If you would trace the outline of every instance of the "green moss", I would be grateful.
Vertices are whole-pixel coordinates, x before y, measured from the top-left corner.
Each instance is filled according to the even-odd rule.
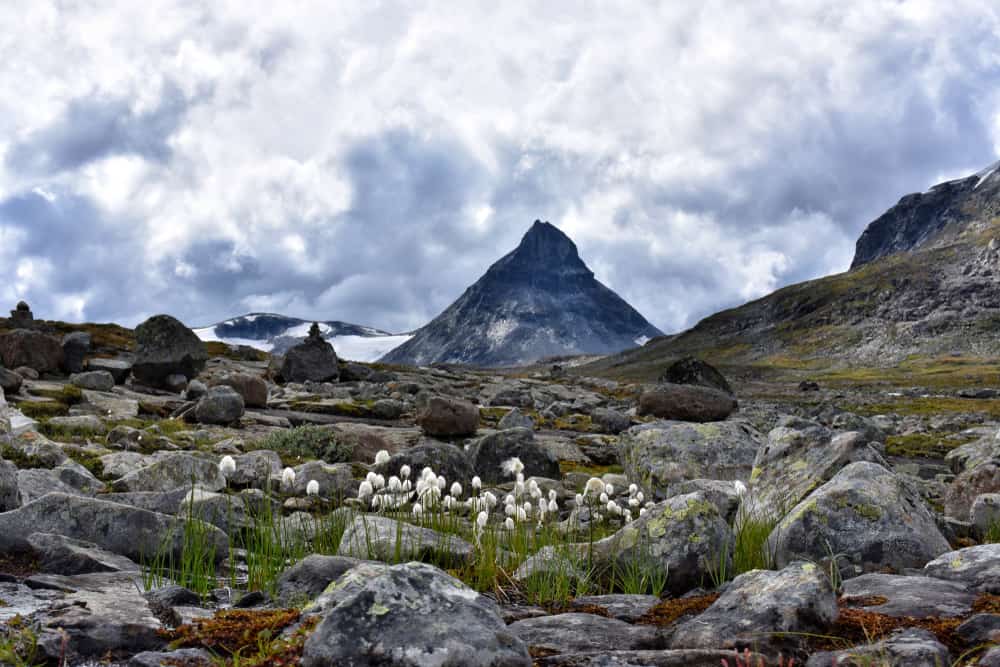
[[[326,401],[320,400],[303,400],[293,401],[288,405],[291,409],[301,412],[338,416],[362,418],[373,418],[374,401],[364,401],[360,402],[350,401]]]
[[[85,468],[98,479],[104,480],[104,471],[100,456],[93,454],[67,452],[68,456],[73,460],[81,465]]]
[[[69,413],[69,406],[64,402],[54,401],[22,401],[17,406],[20,411],[28,417],[36,420],[43,421],[55,416],[67,416]]]
[[[42,468],[49,468],[50,466],[43,461],[27,454],[21,450],[8,444],[3,444],[0,448],[0,458],[4,459],[12,463],[19,469]]]
[[[607,465],[605,466],[584,464],[579,462],[571,461],[559,461],[560,472],[564,475],[568,473],[574,472],[587,474],[596,477],[600,477],[606,474],[623,474],[624,470],[622,466],[618,464]]]
[[[916,458],[943,459],[952,449],[972,441],[975,437],[961,436],[942,437],[941,435],[923,433],[913,433],[913,434],[889,436],[886,441],[886,454],[893,456]]]
[[[253,445],[258,449],[268,449],[277,452],[286,464],[300,463],[307,460],[320,459],[328,463],[349,462],[353,459],[354,444],[340,439],[340,433],[331,429],[317,426],[304,426],[295,428],[275,431]]]
[[[852,508],[856,514],[871,521],[878,521],[882,516],[882,510],[878,506],[867,504],[852,505]]]

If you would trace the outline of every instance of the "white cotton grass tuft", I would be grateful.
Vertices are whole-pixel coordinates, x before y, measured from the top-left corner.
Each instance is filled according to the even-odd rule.
[[[284,487],[289,488],[293,486],[295,481],[296,474],[294,470],[290,467],[286,467],[283,471],[281,480]]]
[[[476,518],[476,522],[475,522],[477,530],[481,530],[485,528],[488,522],[489,517],[489,513],[485,510],[479,512]]]
[[[605,487],[605,493],[610,496],[614,495],[614,488],[612,484],[607,484]]]
[[[402,483],[399,477],[394,475],[389,477],[388,482],[388,490],[393,493],[399,493],[402,489]]]
[[[513,457],[508,459],[501,464],[501,469],[505,476],[511,477],[523,473],[524,469],[524,465],[518,457]]]
[[[637,484],[633,483],[629,485],[628,490],[629,495],[633,495],[637,494],[639,490]]]
[[[383,450],[378,451],[375,456],[374,463],[376,465],[381,465],[386,463],[390,460],[390,456],[387,450]]]
[[[605,493],[605,486],[602,480],[592,476],[585,485],[584,494],[586,496],[598,496],[603,493]]]
[[[458,482],[454,482],[450,488],[450,493],[452,497],[459,498],[462,494],[463,490],[461,484]]]
[[[320,488],[317,480],[310,480],[307,485],[306,492],[308,496],[318,496]]]
[[[218,466],[220,472],[223,476],[228,478],[231,475],[236,472],[236,463],[234,458],[229,455],[222,456],[222,458]]]
[[[471,487],[476,490],[482,489],[482,482],[480,476],[474,476],[471,481]]]
[[[602,504],[607,504],[609,501],[609,497],[607,493],[601,493],[599,497],[599,502]]]
[[[412,507],[412,512],[413,516],[417,517],[421,517],[423,513],[423,506],[419,503],[414,503]]]
[[[735,480],[734,485],[735,491],[737,496],[740,497],[744,496],[747,492],[747,487],[741,480]]]
[[[374,491],[372,483],[367,480],[361,482],[359,486],[358,494],[358,498],[363,499],[370,497],[374,495]]]
[[[515,524],[514,520],[509,516],[504,523],[504,527],[509,531],[513,531],[515,528]]]
[[[406,480],[410,477],[411,473],[411,467],[406,464],[401,466],[399,471],[399,475],[401,479]]]
[[[548,503],[548,511],[551,513],[558,513],[558,506],[555,499],[550,499]]]

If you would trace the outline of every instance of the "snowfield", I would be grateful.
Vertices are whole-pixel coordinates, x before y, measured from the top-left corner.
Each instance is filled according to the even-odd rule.
[[[412,335],[389,335],[371,336],[343,335],[331,337],[327,339],[333,346],[339,358],[361,362],[374,362],[387,353],[410,339]],[[194,333],[204,342],[220,342],[232,345],[246,345],[269,353],[273,346],[269,341],[237,338],[221,338],[215,332],[215,326],[198,329],[194,329]],[[304,337],[307,333],[310,325],[290,329],[286,335]],[[329,330],[328,326],[321,324],[321,329]]]

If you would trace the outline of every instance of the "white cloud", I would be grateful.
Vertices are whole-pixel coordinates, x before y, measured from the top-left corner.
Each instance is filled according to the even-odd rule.
[[[562,224],[598,275],[664,330],[676,330],[711,312],[798,280],[847,268],[855,239],[865,224],[906,192],[989,164],[998,150],[1000,20],[988,0],[737,3],[726,2],[518,3],[285,3],[244,0],[202,5],[171,0],[99,5],[23,0],[0,4],[0,24],[19,26],[0,40],[0,217],[0,230],[25,236],[25,266],[59,265],[66,277],[32,269],[0,295],[30,299],[41,317],[49,310],[132,323],[157,307],[202,324],[247,309],[292,310],[294,315],[353,321],[385,329],[410,330],[432,317],[514,244],[535,217]],[[105,247],[83,234],[75,247],[58,247],[35,235],[54,226],[88,225]],[[87,217],[55,212],[24,205],[20,195],[34,191],[51,195],[50,207],[84,207]],[[103,256],[104,262],[63,262],[56,254],[85,251]]]

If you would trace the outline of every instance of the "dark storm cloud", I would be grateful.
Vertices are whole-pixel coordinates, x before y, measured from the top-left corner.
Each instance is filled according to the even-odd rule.
[[[94,161],[113,155],[135,155],[154,162],[163,162],[169,159],[171,151],[167,141],[183,121],[188,105],[179,89],[168,85],[159,104],[151,110],[135,112],[129,99],[97,94],[72,100],[52,123],[32,132],[12,145],[5,159],[8,169],[35,174],[56,174],[63,171],[76,169]]]

